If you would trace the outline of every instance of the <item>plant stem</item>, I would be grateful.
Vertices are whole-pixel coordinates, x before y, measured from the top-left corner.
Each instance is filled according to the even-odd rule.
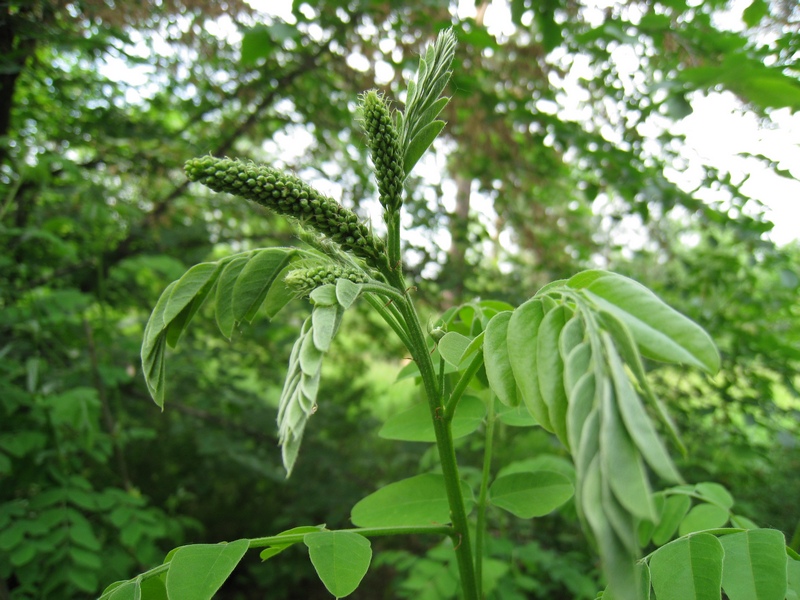
[[[477,510],[477,518],[475,547],[475,567],[476,587],[482,591],[482,572],[485,530],[485,520],[487,504],[488,487],[491,470],[492,451],[495,419],[495,413],[494,409],[495,399],[494,394],[490,394],[486,425],[484,456],[480,489]]]
[[[442,390],[438,388],[436,374],[425,341],[424,334],[413,304],[407,295],[405,301],[396,304],[406,323],[408,336],[411,343],[408,348],[420,371],[430,410],[448,499],[454,533],[456,534],[454,550],[456,554],[464,600],[478,600],[478,593],[475,580],[473,560],[468,525],[450,424],[443,417],[444,408]],[[390,283],[405,293],[405,284],[401,273],[397,271],[390,271]]]
[[[377,537],[399,535],[446,535],[452,537],[457,535],[451,526],[408,526],[406,527],[393,527],[359,528],[343,529],[334,531],[356,533],[365,537]],[[304,537],[308,533],[299,533],[295,534],[270,536],[250,539],[249,549],[262,548],[279,545],[289,545],[302,542]]]
[[[483,363],[483,350],[478,350],[476,355],[460,378],[452,392],[447,402],[444,413],[444,417],[447,422],[451,421],[458,403],[470,382]]]
[[[368,293],[363,296],[372,306],[392,329],[401,341],[407,348],[410,347],[410,341],[402,324],[392,313],[382,300],[371,293]]]

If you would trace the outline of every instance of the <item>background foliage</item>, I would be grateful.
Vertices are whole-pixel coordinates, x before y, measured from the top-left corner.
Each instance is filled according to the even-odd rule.
[[[166,550],[184,542],[203,542],[274,533],[300,523],[347,526],[350,507],[378,485],[401,478],[432,461],[428,445],[378,439],[383,420],[414,402],[417,392],[408,380],[391,384],[403,358],[398,348],[373,343],[384,331],[365,314],[351,314],[324,366],[321,407],[290,482],[283,480],[274,421],[287,356],[305,312],[296,309],[270,325],[259,319],[228,343],[217,335],[211,318],[193,328],[170,363],[174,402],[163,416],[150,404],[137,357],[144,324],[161,290],[193,264],[246,249],[291,243],[288,225],[256,208],[187,184],[180,167],[187,158],[204,154],[245,156],[333,183],[326,189],[366,216],[374,204],[364,140],[352,121],[357,93],[375,86],[396,99],[422,45],[450,24],[460,37],[443,141],[429,161],[442,175],[414,178],[404,218],[416,233],[405,255],[431,313],[476,296],[519,303],[545,282],[599,264],[637,278],[710,331],[723,353],[723,371],[712,380],[649,364],[690,451],[681,467],[689,481],[716,480],[730,488],[743,515],[783,531],[798,549],[798,437],[800,247],[772,244],[761,209],[729,174],[704,167],[695,193],[683,190],[666,176],[681,166],[681,139],[670,126],[690,111],[693,94],[728,92],[769,126],[771,114],[799,109],[797,6],[792,2],[756,0],[745,8],[742,31],[725,30],[715,17],[726,2],[689,3],[678,0],[607,5],[571,1],[507,2],[512,23],[502,34],[485,26],[486,3],[462,18],[450,2],[328,1],[293,4],[291,20],[266,15],[237,0],[217,4],[184,0],[115,8],[104,0],[0,2],[0,279],[0,598],[84,597],[161,561]],[[593,598],[600,585],[570,504],[553,517],[532,523],[493,513],[491,549],[499,597]],[[436,598],[452,595],[439,573],[448,557],[423,537],[404,544],[375,540],[376,563],[359,595]],[[264,569],[253,559],[225,586],[225,597],[328,597],[307,561],[292,562],[293,549]],[[548,433],[501,425],[495,460],[562,459],[564,452]],[[459,451],[463,464],[479,464],[481,449],[466,437]],[[632,218],[643,236],[634,250],[619,231]],[[578,96],[579,117],[567,112]]]

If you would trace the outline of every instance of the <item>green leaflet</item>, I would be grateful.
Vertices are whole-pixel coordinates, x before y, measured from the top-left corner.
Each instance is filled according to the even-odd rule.
[[[685,456],[686,450],[680,438],[676,427],[661,401],[655,396],[645,372],[641,357],[633,337],[628,329],[622,321],[612,314],[606,311],[600,311],[599,316],[604,327],[614,340],[615,346],[625,364],[630,368],[645,397],[656,410],[661,421],[665,425],[672,440]]]
[[[591,344],[588,342],[582,342],[573,347],[568,353],[561,353],[564,358],[564,384],[567,397],[571,398],[572,392],[581,378],[589,372],[592,366],[592,355]]]
[[[717,505],[726,510],[731,509],[734,504],[734,499],[725,487],[717,483],[711,482],[703,482],[695,485],[695,491],[706,501]]]
[[[625,371],[621,360],[609,336],[604,336],[607,357],[613,382],[618,407],[627,431],[637,446],[639,451],[648,463],[659,476],[671,483],[680,483],[682,480],[667,451],[657,434],[644,408]]]
[[[651,491],[643,461],[624,426],[618,411],[613,390],[609,389],[602,398],[602,411],[600,437],[600,444],[604,479],[608,480],[611,488],[622,505],[634,515],[654,522],[656,518],[651,496]]]
[[[652,542],[657,546],[661,546],[668,542],[673,536],[691,507],[691,500],[688,496],[682,495],[670,495],[665,498],[664,505],[658,520],[652,534]]]
[[[787,590],[787,557],[785,547],[785,540],[782,532],[775,530],[758,529],[721,536],[719,540],[724,550],[722,577],[722,587],[730,600],[784,600]]]
[[[553,431],[549,415],[549,410],[540,393],[537,363],[538,359],[537,350],[537,338],[540,325],[544,317],[543,305],[541,300],[533,299],[526,302],[513,311],[507,330],[508,357],[524,403],[533,416],[542,427],[549,431]]]
[[[505,311],[496,314],[489,322],[485,331],[484,346],[484,358],[487,377],[492,390],[503,403],[509,406],[516,406],[519,401],[517,397],[517,385],[509,358],[510,351],[507,341],[508,328],[512,313]]]
[[[452,331],[445,334],[437,344],[437,348],[442,358],[451,365],[458,368],[464,360],[466,352],[473,340],[457,332]]]
[[[568,405],[564,384],[564,364],[559,348],[559,340],[562,330],[571,317],[571,311],[563,305],[555,308],[544,315],[539,328],[537,338],[537,373],[541,395],[548,408],[548,415],[555,434],[564,445],[569,448],[567,432],[566,417]]]
[[[338,329],[344,309],[337,304],[333,306],[316,305],[312,313],[313,335],[314,345],[322,352],[327,352],[334,336]]]
[[[337,598],[347,597],[357,588],[367,571],[371,561],[372,553],[370,541],[363,536],[353,532],[341,531],[321,531],[305,534],[304,543],[308,548],[311,561],[319,577],[329,592]]]
[[[226,265],[219,278],[216,290],[215,303],[216,301],[216,319],[218,327],[222,333],[227,339],[231,339],[233,330],[237,324],[233,309],[233,289],[235,284],[249,260],[250,256],[246,255],[232,260]]]
[[[553,511],[572,497],[574,492],[574,487],[568,478],[562,474],[550,471],[538,471],[534,472],[518,472],[498,477],[492,484],[489,491],[491,503],[523,519],[527,519],[543,516]]]
[[[455,36],[451,28],[440,32],[434,45],[428,46],[425,56],[421,57],[415,78],[408,83],[405,114],[396,113],[396,125],[399,133],[404,154],[404,171],[406,176],[410,173],[416,163],[444,125],[444,122],[435,120],[447,102],[447,98],[440,97],[450,78],[450,68],[455,54]]]
[[[567,414],[567,434],[570,448],[577,453],[580,446],[583,427],[590,413],[597,405],[597,389],[594,373],[590,371],[584,373],[574,386],[569,397],[569,404]]]
[[[351,520],[357,527],[393,527],[427,525],[442,525],[450,522],[450,513],[443,475],[430,473],[419,475],[387,485],[359,501],[352,509]],[[474,502],[470,487],[462,481],[461,486],[468,512]]]
[[[379,438],[417,442],[435,442],[436,439],[429,406],[426,402],[422,402],[389,418],[378,432]],[[451,423],[452,437],[456,439],[471,434],[479,428],[486,414],[486,408],[482,400],[476,397],[467,395],[461,398],[457,406]]]
[[[679,529],[679,535],[684,536],[690,533],[707,530],[715,529],[723,527],[727,523],[729,516],[729,511],[713,504],[699,504],[691,509],[680,524]]]
[[[186,326],[202,305],[214,285],[222,267],[222,263],[203,263],[193,267],[181,277],[171,294],[163,315],[164,322],[167,326],[167,344],[174,349]]]
[[[242,539],[230,543],[189,545],[179,548],[172,557],[166,579],[166,588],[170,600],[210,600],[226,580],[249,548],[249,540]]]
[[[701,533],[690,537],[681,538],[662,547],[653,554],[649,562],[653,588],[658,600],[702,600],[720,597],[720,589],[722,581],[723,557],[724,552],[721,544],[715,536]]]
[[[202,263],[191,268],[178,280],[167,286],[158,301],[146,325],[141,351],[143,371],[149,391],[155,403],[163,409],[165,394],[165,353],[167,344],[174,348],[188,324],[215,288],[214,299],[217,322],[224,336],[230,339],[235,325],[243,320],[251,321],[281,272],[286,265],[295,260],[301,252],[291,248],[270,248],[227,257],[215,263]]]
[[[269,248],[255,253],[242,270],[233,287],[232,307],[234,319],[240,322],[246,321],[251,323],[277,276],[289,263],[294,258],[294,251],[281,248]]]
[[[713,341],[701,327],[667,305],[648,289],[632,280],[610,272],[596,270],[582,272],[568,280],[568,285],[574,289],[579,289],[600,309],[608,311],[619,318],[629,329],[643,354],[653,359],[696,366],[713,375],[719,368],[720,358]]]
[[[604,571],[611,587],[615,590],[615,598],[636,598],[640,586],[634,562],[635,555],[627,549],[606,517],[603,507],[603,480],[600,457],[596,456],[585,468],[583,478],[579,477],[578,483],[581,488],[581,505],[586,519],[594,536],[603,564]]]

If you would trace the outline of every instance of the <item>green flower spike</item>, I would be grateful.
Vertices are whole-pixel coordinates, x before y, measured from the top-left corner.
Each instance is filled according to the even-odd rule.
[[[282,215],[298,220],[302,226],[313,229],[327,236],[346,250],[379,268],[385,260],[385,247],[383,241],[373,235],[369,228],[360,222],[356,214],[342,206],[333,199],[325,196],[295,176],[280,171],[271,167],[243,161],[206,156],[189,160],[185,165],[186,174],[190,180],[202,183],[216,192],[226,192],[258,203]]]
[[[367,142],[375,169],[379,192],[380,202],[389,213],[399,212],[402,203],[403,184],[405,177],[403,166],[403,153],[400,142],[400,137],[393,123],[387,101],[383,96],[374,91],[369,91],[363,95],[361,103],[363,126],[367,136]]]
[[[368,277],[362,272],[342,266],[330,264],[313,267],[293,270],[286,276],[285,281],[288,286],[296,290],[302,295],[307,295],[316,288],[326,284],[333,284],[339,279],[347,279],[355,283],[368,283]]]

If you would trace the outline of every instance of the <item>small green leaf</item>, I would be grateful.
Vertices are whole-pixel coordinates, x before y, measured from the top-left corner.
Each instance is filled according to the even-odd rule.
[[[661,512],[660,517],[653,531],[652,538],[653,543],[657,546],[662,546],[671,539],[691,507],[691,500],[688,496],[682,495],[670,495],[665,498],[663,510]]]
[[[451,331],[445,334],[438,343],[437,348],[440,354],[444,360],[453,366],[459,368],[464,357],[466,351],[469,347],[472,340],[469,338],[459,333]]]
[[[167,327],[167,342],[170,347],[175,348],[185,328],[202,305],[216,282],[217,278],[223,267],[223,262],[218,263],[205,263],[194,266],[182,276],[173,290],[163,316],[164,322]]]
[[[728,520],[729,516],[728,511],[718,506],[711,504],[699,504],[690,510],[681,523],[679,529],[679,535],[684,536],[690,533],[719,528],[723,527]]]
[[[695,485],[695,491],[706,501],[717,505],[724,509],[728,510],[732,508],[734,504],[734,499],[725,487],[717,483],[711,482],[703,482]]]
[[[338,598],[342,598],[351,594],[358,586],[369,568],[372,555],[371,545],[368,539],[363,536],[353,532],[341,531],[324,531],[322,532],[308,533],[304,538],[304,543],[308,547],[311,561],[322,582],[331,594]]]
[[[230,340],[233,330],[236,325],[236,321],[233,313],[233,291],[236,281],[250,258],[250,256],[236,258],[226,265],[219,278],[217,285],[215,297],[216,313],[216,319],[219,329],[226,338]]]
[[[269,546],[262,550],[259,556],[264,561],[282,552],[293,545],[298,542],[281,543],[276,541]],[[318,526],[299,526],[279,533],[276,537],[295,536],[299,534],[304,534],[317,532],[324,530],[324,525]]]
[[[358,502],[352,509],[351,520],[357,527],[394,527],[428,525],[442,525],[450,522],[450,512],[443,475],[438,474],[422,474],[387,485]],[[468,511],[473,503],[471,489],[461,481],[462,491]]]
[[[327,305],[316,305],[312,313],[312,331],[313,341],[316,348],[322,352],[327,352],[339,326],[342,316],[343,310],[338,304],[329,306]]]
[[[310,299],[315,306],[334,306],[339,303],[336,292],[336,286],[332,284],[326,284],[313,290],[309,296]]]
[[[290,264],[278,273],[266,296],[262,305],[267,318],[272,319],[292,300],[296,297],[296,292],[285,283],[285,277],[296,267]]]
[[[604,473],[615,495],[622,505],[635,516],[652,521],[656,520],[647,473],[643,461],[622,422],[612,390],[607,390],[602,402],[602,425],[600,435],[600,442]]]
[[[785,550],[785,540],[781,531],[767,529],[758,529],[721,536],[719,539],[725,552],[723,566],[722,587],[730,600],[784,600],[787,589],[787,556]]]
[[[492,504],[510,512],[519,518],[526,519],[543,516],[553,511],[573,496],[574,488],[569,479],[562,474],[550,471],[536,471],[510,474],[500,477],[493,482],[490,489],[490,497]]]
[[[239,322],[251,322],[265,299],[270,288],[275,281],[278,275],[295,256],[296,251],[284,248],[268,248],[257,252],[250,259],[240,273],[234,285],[232,305],[234,319]]]
[[[586,372],[577,382],[574,386],[569,399],[569,404],[567,414],[567,431],[570,447],[575,453],[579,447],[584,424],[590,413],[597,405],[596,400],[597,394],[595,382],[595,374],[592,372]]]
[[[425,152],[430,146],[442,130],[446,123],[443,121],[436,120],[429,123],[418,132],[408,145],[405,151],[404,160],[404,174],[407,176]]]
[[[552,433],[553,429],[549,415],[549,410],[540,392],[538,374],[537,338],[540,325],[544,317],[543,305],[541,300],[533,299],[524,303],[513,312],[508,325],[507,338],[509,361],[524,402],[526,406],[538,423],[545,429]]]
[[[545,314],[538,331],[537,342],[537,371],[541,396],[547,405],[549,418],[555,433],[564,446],[569,448],[567,432],[566,418],[568,403],[564,386],[564,367],[563,360],[559,351],[559,339],[563,328],[570,318],[569,310],[564,306],[559,306]]]
[[[249,547],[249,540],[242,539],[230,543],[190,545],[179,548],[172,558],[166,578],[166,588],[170,600],[210,600],[228,578]]]
[[[711,534],[702,534],[681,538],[662,547],[653,554],[649,563],[653,586],[657,600],[708,600],[719,597],[722,580],[723,560],[724,550],[718,539]]]
[[[510,406],[518,405],[517,386],[509,359],[509,348],[507,342],[507,336],[509,324],[512,313],[505,311],[496,314],[489,322],[485,331],[484,346],[484,358],[487,377],[492,390],[503,403]]]
[[[110,584],[104,591],[98,600],[140,600],[142,597],[141,584],[139,578],[133,580],[117,582]]]
[[[346,310],[350,307],[357,298],[361,290],[361,285],[355,283],[345,278],[341,278],[336,281],[336,298],[341,307]]]
[[[592,352],[590,342],[582,342],[577,345],[567,354],[564,360],[564,386],[568,397],[570,397],[575,386],[580,379],[589,372],[592,362]]]
[[[658,475],[670,483],[681,483],[682,479],[657,433],[626,373],[620,358],[609,336],[603,336],[606,344],[606,353],[615,389],[619,412],[627,430],[643,457]]]
[[[391,417],[378,432],[379,437],[393,440],[419,442],[435,442],[436,439],[428,403],[423,402]],[[473,433],[482,423],[486,413],[486,408],[483,402],[479,398],[472,396],[463,396],[456,407],[451,426],[453,439],[457,439]]]
[[[712,374],[718,371],[720,364],[719,354],[708,334],[695,323],[667,305],[648,289],[632,280],[613,273],[602,271],[588,271],[576,275],[568,281],[570,287],[584,290],[588,298],[601,309],[613,314],[625,323],[642,351],[648,357],[665,362],[689,364],[700,368]]]

